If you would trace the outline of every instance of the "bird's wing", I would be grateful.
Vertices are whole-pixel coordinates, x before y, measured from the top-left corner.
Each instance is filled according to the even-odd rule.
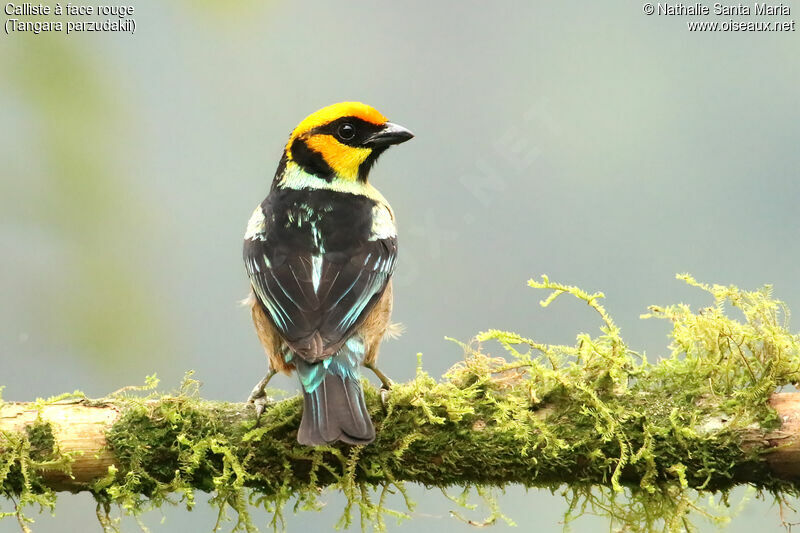
[[[354,330],[358,327],[381,296],[393,272],[397,254],[397,240],[394,236],[381,239],[366,240],[347,252],[332,252],[316,255],[307,252],[295,253],[285,249],[270,249],[264,240],[245,241],[245,264],[254,290],[276,327],[293,351],[308,361],[314,361],[333,356]]]

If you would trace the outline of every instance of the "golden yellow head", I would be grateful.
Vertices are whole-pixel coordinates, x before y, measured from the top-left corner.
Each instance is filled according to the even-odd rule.
[[[401,143],[413,137],[412,133],[406,129],[390,122],[383,115],[373,108],[360,102],[342,102],[325,107],[306,117],[293,131],[286,146],[285,155],[287,161],[293,161],[307,171],[329,181],[339,179],[351,181],[360,180],[365,181],[370,168],[380,154],[392,145]]]

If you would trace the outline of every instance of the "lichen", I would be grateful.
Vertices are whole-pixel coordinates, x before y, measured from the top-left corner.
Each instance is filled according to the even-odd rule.
[[[544,344],[507,331],[489,330],[464,345],[465,357],[438,382],[424,371],[420,362],[415,379],[395,386],[384,405],[376,391],[366,385],[366,399],[378,430],[375,443],[358,447],[338,445],[314,449],[298,445],[295,438],[302,404],[298,397],[271,404],[257,425],[250,407],[201,400],[196,382],[188,377],[178,391],[165,395],[153,393],[154,379],[142,390],[125,389],[110,399],[124,413],[106,435],[118,464],[90,488],[99,502],[98,514],[105,531],[114,531],[117,523],[108,515],[112,503],[135,516],[166,503],[194,508],[197,491],[208,492],[220,513],[215,529],[256,531],[249,509],[255,506],[269,510],[272,529],[284,529],[284,511],[318,509],[324,487],[342,491],[348,500],[338,526],[350,527],[358,516],[362,529],[386,530],[386,518],[407,519],[412,506],[403,483],[412,482],[431,487],[473,489],[491,512],[484,521],[461,519],[482,526],[504,518],[491,491],[513,484],[561,491],[567,503],[565,524],[585,513],[603,514],[611,524],[630,531],[689,530],[693,516],[724,521],[729,489],[741,483],[782,500],[798,493],[798,485],[773,475],[762,455],[769,449],[762,436],[780,424],[766,400],[775,391],[800,379],[800,337],[789,333],[785,306],[773,298],[769,287],[754,291],[700,284],[685,274],[679,278],[713,296],[713,304],[694,313],[686,304],[651,308],[647,317],[664,318],[672,323],[670,354],[651,362],[625,345],[619,329],[600,303],[602,296],[543,279],[528,284],[552,292],[541,304],[547,306],[562,294],[570,294],[595,309],[601,322],[600,335],[579,334],[574,346]],[[36,435],[5,434],[0,457],[0,477],[5,495],[16,495],[18,508],[35,503],[53,506],[55,497],[36,474],[43,460],[60,458],[42,427]],[[406,511],[387,508],[390,494],[401,493]],[[714,507],[700,502],[711,494],[719,499]],[[468,508],[466,492],[452,501]],[[503,358],[490,352],[496,344],[505,351]],[[730,316],[734,307],[743,319]]]

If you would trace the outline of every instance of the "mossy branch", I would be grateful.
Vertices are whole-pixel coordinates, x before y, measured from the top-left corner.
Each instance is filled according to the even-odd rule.
[[[223,519],[227,506],[237,511],[234,529],[255,530],[247,506],[252,503],[272,511],[273,527],[281,528],[284,505],[295,500],[295,509],[316,507],[321,488],[334,485],[349,499],[341,523],[348,526],[356,509],[363,523],[382,530],[386,515],[405,516],[386,507],[389,493],[405,493],[404,481],[432,487],[476,487],[478,491],[510,484],[554,488],[568,485],[569,515],[594,510],[632,530],[683,529],[688,512],[701,510],[689,490],[723,494],[734,485],[748,484],[782,498],[796,494],[800,485],[800,394],[775,392],[800,380],[800,337],[788,333],[783,305],[772,298],[768,288],[748,293],[731,287],[701,285],[685,275],[684,280],[713,294],[714,305],[694,313],[687,306],[651,307],[651,314],[673,322],[671,354],[653,364],[629,349],[596,295],[544,279],[530,285],[554,291],[542,304],[549,305],[559,294],[570,293],[598,311],[602,321],[601,336],[579,335],[575,346],[552,346],[496,329],[481,334],[465,348],[466,357],[438,382],[419,369],[415,380],[394,387],[386,405],[368,385],[366,397],[379,434],[375,442],[364,447],[334,446],[316,449],[300,446],[295,440],[302,404],[296,397],[272,404],[256,426],[253,410],[243,405],[209,402],[198,398],[196,382],[188,378],[175,395],[140,394],[127,390],[97,402],[76,395],[30,404],[7,403],[0,407],[0,479],[4,493],[15,499],[20,523],[27,528],[21,509],[32,503],[54,505],[54,489],[93,491],[102,509],[113,503],[136,515],[147,506],[173,502],[176,494],[191,509],[197,490],[211,493]],[[507,358],[486,355],[488,341],[497,341],[507,352]],[[744,322],[727,316],[726,305],[742,310]],[[100,522],[111,531],[115,525],[105,511]],[[490,521],[501,516],[495,505]]]

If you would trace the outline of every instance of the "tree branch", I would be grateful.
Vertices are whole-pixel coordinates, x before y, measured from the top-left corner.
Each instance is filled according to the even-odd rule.
[[[176,396],[130,397],[130,389],[98,402],[81,399],[0,404],[0,490],[19,497],[18,509],[32,503],[53,505],[53,490],[90,490],[102,504],[117,503],[130,512],[182,497],[191,508],[196,490],[212,493],[211,503],[238,511],[238,528],[253,530],[247,508],[254,501],[272,511],[277,522],[284,504],[295,499],[299,508],[315,507],[321,488],[333,485],[347,496],[343,525],[348,526],[353,506],[381,528],[388,492],[405,492],[403,482],[417,482],[429,487],[487,487],[514,484],[553,488],[568,485],[571,496],[570,509],[590,508],[605,510],[613,522],[632,530],[648,531],[660,523],[672,532],[684,527],[687,511],[699,508],[686,493],[725,491],[736,485],[748,484],[782,499],[800,492],[800,393],[775,393],[785,386],[800,384],[800,337],[788,331],[783,304],[772,298],[769,286],[751,293],[732,287],[702,285],[686,275],[683,280],[714,295],[714,305],[694,313],[685,305],[650,308],[652,316],[668,319],[673,327],[669,355],[653,363],[626,347],[614,322],[598,301],[603,295],[552,282],[545,277],[529,284],[554,291],[542,303],[547,306],[562,294],[571,294],[596,310],[603,324],[599,337],[579,334],[576,346],[546,345],[510,332],[494,330],[479,334],[471,345],[462,345],[466,357],[437,382],[419,368],[415,380],[394,385],[385,406],[373,388],[365,382],[365,397],[378,433],[374,443],[364,446],[303,447],[295,441],[303,404],[299,397],[270,404],[257,426],[252,407],[200,400],[196,381],[187,379]],[[511,358],[486,356],[482,343],[497,341]],[[725,314],[728,306],[740,308],[744,323]]]
[[[347,467],[347,458],[356,455],[363,467],[354,478],[375,485],[413,480],[430,486],[520,484],[528,486],[581,482],[609,486],[614,465],[592,472],[581,451],[594,451],[612,456],[620,454],[619,444],[588,427],[576,442],[566,443],[575,455],[552,467],[546,448],[531,448],[528,433],[542,431],[536,422],[517,436],[496,429],[494,421],[508,415],[498,410],[447,420],[447,411],[416,406],[421,398],[429,407],[434,404],[428,396],[405,397],[392,405],[391,430],[386,432],[387,416],[373,393],[369,401],[382,438],[362,449],[345,446],[316,449],[299,446],[295,441],[301,403],[292,398],[268,408],[259,427],[255,427],[253,409],[245,405],[208,402],[186,397],[167,397],[157,400],[67,400],[52,404],[11,402],[0,405],[0,433],[8,439],[12,433],[28,441],[40,454],[39,474],[45,485],[55,490],[93,490],[113,464],[122,480],[128,472],[167,483],[173,474],[187,468],[182,462],[194,443],[203,449],[188,481],[195,489],[208,490],[214,486],[201,472],[220,472],[226,451],[231,449],[254,478],[262,477],[267,486],[315,487],[337,481]],[[744,483],[768,487],[778,479],[792,482],[800,480],[800,393],[776,393],[769,401],[782,425],[771,430],[750,425],[742,427],[720,415],[694,419],[694,427],[701,428],[696,438],[684,439],[680,452],[654,457],[661,478],[670,478],[666,471],[675,464],[691,465],[696,473],[709,465],[700,464],[710,457],[725,458],[730,471],[686,476],[689,487],[721,489]],[[640,420],[631,420],[631,427],[622,430],[632,451],[645,449]],[[543,404],[530,413],[539,420],[563,420],[565,405]],[[631,464],[621,477],[624,484],[641,482],[641,472]],[[418,417],[399,414],[421,411],[429,423],[421,435]],[[459,402],[457,392],[448,398],[439,392],[438,407]],[[66,462],[53,461],[57,455],[71,458]],[[414,442],[404,442],[404,435],[415,435]],[[207,445],[216,440],[219,450]],[[37,434],[33,428],[50,428]]]

